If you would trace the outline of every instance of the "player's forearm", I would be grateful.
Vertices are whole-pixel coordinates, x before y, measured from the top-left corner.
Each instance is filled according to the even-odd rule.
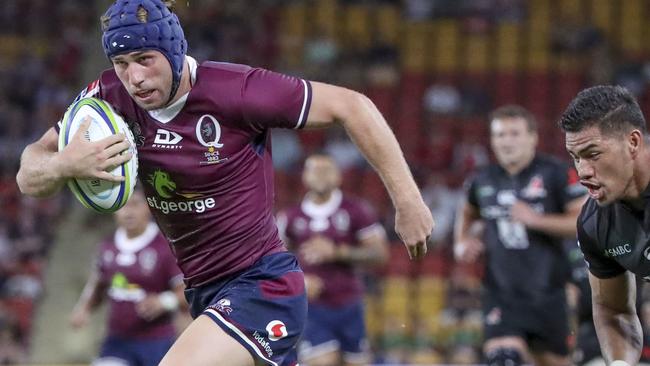
[[[577,216],[562,214],[546,214],[544,215],[540,215],[534,220],[527,225],[531,229],[543,232],[547,234],[567,238],[575,238],[577,234],[576,225]]]
[[[347,245],[342,245],[337,248],[336,260],[341,262],[364,265],[379,265],[385,263],[387,259],[387,252],[373,248],[359,247],[354,247]]]
[[[341,121],[349,136],[382,178],[393,203],[397,209],[411,203],[414,198],[421,200],[418,188],[412,176],[399,145],[392,131],[373,103],[366,96],[356,93],[351,96],[357,100],[348,112],[350,116]]]
[[[459,209],[456,216],[453,235],[454,243],[458,243],[472,236],[472,226],[480,219],[476,213],[472,208],[469,203],[465,202]]]
[[[641,325],[638,317],[636,313],[620,313],[594,303],[593,309],[594,311],[594,320],[602,352],[608,363],[614,360],[622,360],[634,365],[638,363],[643,345],[643,338]]]
[[[20,168],[17,174],[16,179],[18,185],[21,192],[27,195],[38,197],[46,197],[51,196],[60,190],[64,184],[66,179],[62,176],[57,158],[57,153],[49,151],[38,143],[34,143],[26,147],[22,155]]]

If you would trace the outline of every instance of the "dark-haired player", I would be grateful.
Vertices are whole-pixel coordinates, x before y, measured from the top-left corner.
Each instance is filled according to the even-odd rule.
[[[577,169],[581,184],[588,188],[589,198],[578,218],[578,239],[589,268],[589,278],[592,295],[593,317],[603,356],[610,365],[636,365],[639,360],[643,344],[642,330],[635,306],[636,290],[634,275],[649,278],[650,274],[650,154],[648,134],[645,119],[635,98],[624,88],[617,86],[598,86],[582,90],[569,105],[560,120],[559,125],[565,133],[566,147]]]
[[[177,16],[160,0],[119,0],[113,3],[102,18],[102,47],[113,65],[83,91],[80,97],[93,96],[107,100],[129,122],[138,142],[139,174],[153,215],[172,246],[187,286],[186,294],[194,320],[168,352],[161,365],[291,365],[295,363],[295,346],[303,330],[307,306],[303,275],[294,255],[287,252],[279,238],[272,211],[274,196],[270,128],[317,128],[340,124],[376,169],[386,186],[396,209],[396,229],[412,258],[424,256],[433,221],[413,179],[394,135],[373,103],[361,94],[347,89],[237,64],[206,61],[201,63],[186,55],[187,43]],[[129,154],[120,155],[128,146],[123,135],[115,135],[94,143],[85,142],[82,129],[61,152],[57,152],[57,128],[49,129],[40,140],[25,149],[17,179],[21,191],[32,196],[51,196],[71,177],[89,177],[117,181],[106,170],[129,159]]]
[[[299,348],[301,362],[314,366],[347,365],[367,365],[372,361],[365,329],[362,282],[358,276],[359,267],[382,264],[388,258],[388,243],[383,226],[377,221],[376,216],[368,203],[358,198],[348,196],[340,190],[341,174],[334,160],[327,155],[313,154],[305,160],[303,172],[303,184],[309,189],[300,205],[288,208],[278,215],[278,227],[289,248],[298,254],[299,261],[305,273],[309,305],[306,330]]]
[[[536,152],[537,130],[535,118],[521,106],[505,106],[495,110],[490,117],[491,143],[497,162],[478,171],[468,182],[467,199],[457,217],[454,252],[459,261],[474,261],[485,251],[486,265],[482,303],[484,314],[484,329],[485,341],[483,350],[489,366],[515,366],[532,360],[536,365],[557,366],[570,365],[568,345],[568,319],[565,289],[569,274],[569,267],[562,243],[562,237],[575,237],[575,220],[585,197],[584,188],[579,185],[574,170],[560,161]],[[472,228],[477,221],[485,222],[483,238],[474,236]]]
[[[180,305],[184,305],[182,275],[169,248],[169,244],[151,218],[148,205],[142,191],[137,188],[123,208],[114,213],[118,228],[112,237],[100,245],[95,261],[95,265],[82,294],[71,315],[70,320],[71,325],[76,328],[84,326],[87,322],[91,312],[107,298],[109,306],[107,325],[107,335],[102,345],[98,359],[93,362],[94,366],[127,365],[157,366],[176,338],[176,332],[173,322],[173,315]]]

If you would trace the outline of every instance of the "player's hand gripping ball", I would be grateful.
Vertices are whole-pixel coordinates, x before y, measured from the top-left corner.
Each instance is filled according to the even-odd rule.
[[[116,211],[124,205],[132,193],[137,179],[138,161],[134,138],[127,124],[121,116],[115,112],[109,103],[96,98],[84,98],[70,105],[65,114],[62,121],[59,136],[58,150],[61,151],[71,140],[79,128],[83,120],[88,116],[91,120],[88,130],[84,137],[91,142],[97,141],[114,134],[124,133],[131,146],[129,150],[133,155],[131,159],[108,172],[114,175],[125,177],[122,182],[114,182],[98,179],[71,179],[67,181],[68,186],[78,200],[86,207],[102,213],[108,213]]]

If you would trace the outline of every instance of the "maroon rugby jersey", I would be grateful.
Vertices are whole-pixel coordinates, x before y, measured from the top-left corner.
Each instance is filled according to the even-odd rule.
[[[300,205],[286,209],[278,215],[278,225],[282,235],[292,247],[298,253],[302,244],[316,235],[324,236],[331,240],[337,245],[344,244],[359,247],[361,239],[379,230],[384,231],[383,227],[378,222],[375,214],[367,203],[359,199],[354,199],[346,196],[337,190],[332,195],[328,202],[321,204],[316,204],[306,198]],[[306,274],[313,274],[322,279],[324,286],[320,296],[311,302],[336,306],[343,305],[359,300],[362,294],[362,286],[353,265],[342,263],[326,263],[315,265],[308,265],[301,259],[300,264]]]
[[[146,193],[148,203],[157,222],[171,244],[189,287],[198,286],[247,268],[264,255],[284,250],[272,213],[274,197],[272,164],[269,128],[301,128],[307,119],[311,98],[311,87],[308,81],[258,68],[228,63],[204,62],[197,66],[192,58],[188,57],[194,85],[188,95],[161,113],[144,111],[132,100],[112,69],[103,72],[99,80],[90,84],[78,98],[93,96],[107,100],[130,124],[138,142],[139,180]]]
[[[172,316],[167,314],[150,321],[141,318],[136,311],[136,304],[144,299],[147,294],[172,290],[182,279],[182,275],[170,250],[167,242],[160,232],[155,224],[151,223],[143,234],[135,238],[127,238],[126,234],[124,229],[118,229],[112,237],[101,244],[96,261],[96,269],[99,274],[100,282],[108,285],[109,310],[108,319],[108,335],[131,338],[144,338],[148,339],[175,336],[175,331]]]

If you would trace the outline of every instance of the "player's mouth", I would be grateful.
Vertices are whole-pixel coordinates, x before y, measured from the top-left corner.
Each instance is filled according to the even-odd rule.
[[[145,101],[150,98],[153,94],[155,90],[145,90],[143,91],[139,91],[133,94],[136,96],[136,97],[144,101]]]
[[[584,181],[579,182],[585,187],[588,189],[589,196],[593,199],[598,200],[603,197],[603,193],[602,186],[600,185]]]

